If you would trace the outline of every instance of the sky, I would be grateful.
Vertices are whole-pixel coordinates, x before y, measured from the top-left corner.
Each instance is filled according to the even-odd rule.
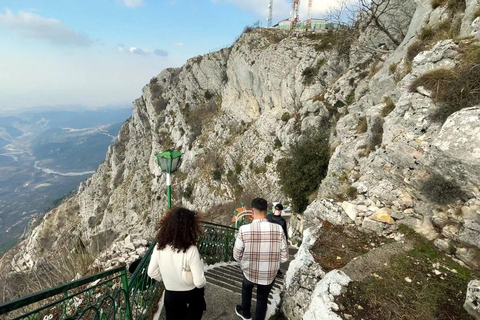
[[[179,67],[192,57],[230,46],[247,25],[253,25],[257,20],[265,27],[269,0],[2,0],[0,10],[0,111],[19,110],[26,108],[79,106],[92,107],[127,105],[140,96],[142,87],[165,68]],[[273,23],[277,22],[289,16],[291,0],[273,0]],[[323,17],[327,11],[336,6],[339,0],[313,0],[312,17]],[[306,19],[307,0],[301,0],[300,20]]]

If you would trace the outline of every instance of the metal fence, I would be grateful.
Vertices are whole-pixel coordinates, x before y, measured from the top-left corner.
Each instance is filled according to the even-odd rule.
[[[90,276],[5,303],[0,305],[0,319],[56,320],[91,319],[115,319],[124,320],[151,319],[153,315],[152,307],[156,305],[162,291],[162,284],[148,277],[147,272],[148,267],[155,243],[152,243],[149,249],[138,264],[130,278],[125,265]],[[235,240],[236,229],[221,225],[203,222],[204,234],[200,240],[198,247],[201,254],[207,264],[223,261],[231,261],[233,253],[233,244]]]

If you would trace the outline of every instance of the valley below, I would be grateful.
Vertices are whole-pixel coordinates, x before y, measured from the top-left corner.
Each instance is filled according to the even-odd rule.
[[[57,205],[77,188],[80,182],[91,176],[102,161],[109,146],[114,140],[124,121],[131,113],[130,107],[105,111],[75,111],[67,112],[63,111],[32,114],[21,114],[17,116],[0,117],[0,231],[3,235],[0,239],[0,256],[15,244],[30,224],[34,225],[45,212]]]

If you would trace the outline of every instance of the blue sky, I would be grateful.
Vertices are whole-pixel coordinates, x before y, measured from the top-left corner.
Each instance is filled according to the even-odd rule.
[[[188,58],[231,45],[244,28],[258,20],[266,24],[268,0],[3,0],[0,9],[0,110],[18,109],[27,107],[80,105],[88,107],[99,107],[109,105],[128,105],[141,94],[141,88],[153,77],[168,67],[180,67]],[[274,22],[287,17],[289,13],[290,0],[274,0]],[[336,0],[314,0],[313,14],[318,16],[336,4]],[[302,3],[306,7],[307,0]]]

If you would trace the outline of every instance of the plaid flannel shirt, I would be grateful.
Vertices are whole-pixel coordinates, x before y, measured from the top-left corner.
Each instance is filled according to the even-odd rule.
[[[256,219],[251,223],[240,227],[235,243],[233,253],[234,259],[240,262],[241,269],[248,280],[254,283],[262,285],[267,285],[273,282],[280,267],[280,263],[288,261],[288,247],[284,231],[280,225],[271,223],[264,219]]]

